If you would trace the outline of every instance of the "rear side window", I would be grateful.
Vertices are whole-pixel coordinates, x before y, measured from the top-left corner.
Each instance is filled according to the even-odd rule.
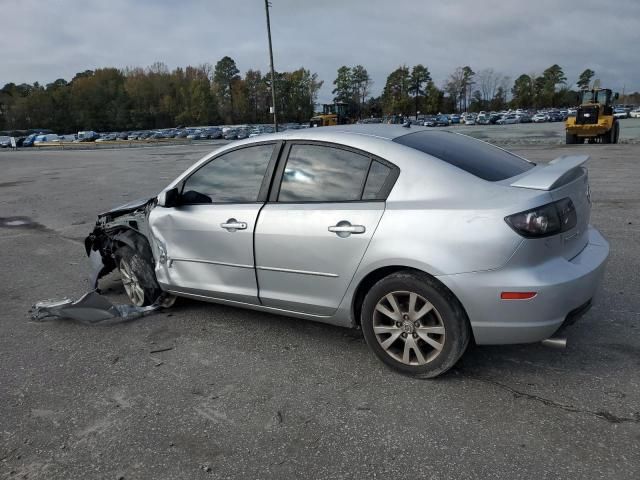
[[[448,132],[438,132],[420,131],[395,138],[393,141],[428,154],[487,181],[499,181],[519,175],[534,167],[534,163],[525,160],[515,155],[486,143],[467,136]]]
[[[301,144],[292,146],[288,158],[281,184],[278,201],[283,202],[335,202],[360,200],[364,184],[369,168],[370,160],[367,156],[358,154],[350,151],[326,146]]]
[[[391,173],[391,169],[381,163],[376,161],[372,161],[362,197],[363,200],[384,200],[386,196],[384,191],[385,189],[386,183]]]

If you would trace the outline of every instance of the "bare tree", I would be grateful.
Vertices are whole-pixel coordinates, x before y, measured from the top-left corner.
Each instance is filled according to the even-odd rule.
[[[485,107],[494,100],[499,92],[503,93],[507,91],[510,79],[508,76],[505,76],[500,73],[495,71],[491,68],[490,68],[479,71],[476,76],[478,86],[478,90],[480,93],[480,99]]]
[[[448,93],[452,100],[454,105],[458,110],[462,110],[463,90],[465,89],[464,78],[465,77],[463,69],[459,66],[449,77],[446,83],[445,82],[444,90]]]
[[[365,103],[366,99],[370,94],[370,92],[373,82],[368,73],[366,69],[362,65],[358,65],[352,68],[352,73],[353,89],[357,96],[357,101],[361,106]]]
[[[479,90],[481,94],[483,102],[490,102],[494,97],[497,90],[500,85],[501,77],[491,68],[481,70],[477,74],[477,78]]]

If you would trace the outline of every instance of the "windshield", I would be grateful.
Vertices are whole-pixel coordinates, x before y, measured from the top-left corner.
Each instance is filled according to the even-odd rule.
[[[586,90],[581,93],[581,103],[594,103],[595,100],[594,95],[595,97],[594,92],[587,90]]]
[[[581,103],[601,103],[606,104],[608,101],[609,90],[604,90],[594,91],[586,90],[581,92]]]

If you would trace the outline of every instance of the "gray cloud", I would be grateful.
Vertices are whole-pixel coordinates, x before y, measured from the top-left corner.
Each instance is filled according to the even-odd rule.
[[[457,66],[469,65],[476,70],[490,67],[513,78],[522,73],[539,73],[555,62],[562,66],[571,85],[583,69],[593,68],[603,83],[617,90],[640,90],[638,59],[640,4],[637,0],[606,2],[599,0],[459,0],[455,1],[381,0],[272,0],[272,28],[276,69],[287,70],[303,66],[317,72],[324,83],[320,100],[330,100],[333,79],[339,65],[363,64],[373,77],[375,95],[383,88],[387,74],[399,65],[423,63],[429,68],[436,83],[440,86]],[[0,82],[49,82],[60,77],[70,79],[76,72],[106,66],[144,66],[163,60],[169,67],[213,63],[226,54],[233,57],[242,71],[252,68],[269,69],[263,0],[173,0],[99,0],[50,0],[0,0],[3,13],[2,34],[0,38]]]

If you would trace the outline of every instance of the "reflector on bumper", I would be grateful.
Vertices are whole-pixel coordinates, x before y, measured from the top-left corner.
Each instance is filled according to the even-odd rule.
[[[538,292],[501,292],[501,300],[523,300],[530,299],[536,296]]]

